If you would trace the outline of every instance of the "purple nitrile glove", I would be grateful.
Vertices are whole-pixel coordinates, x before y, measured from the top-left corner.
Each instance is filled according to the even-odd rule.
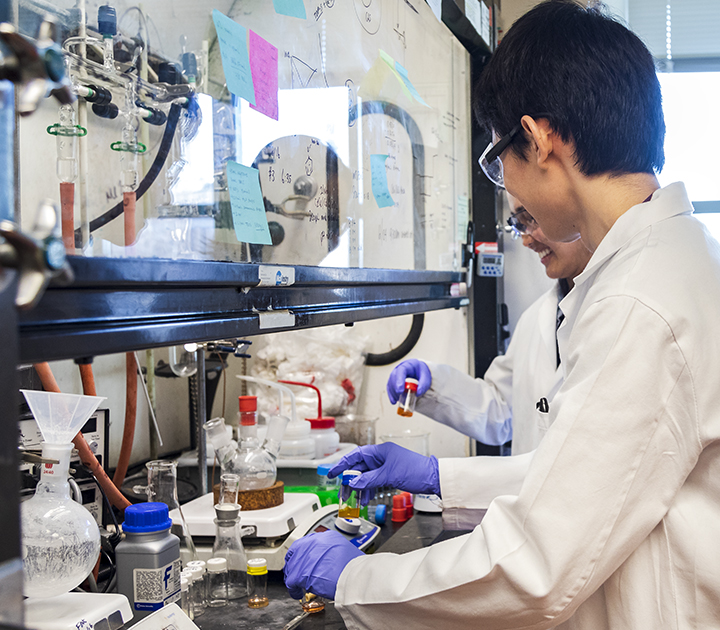
[[[308,534],[293,543],[285,556],[284,579],[290,595],[293,599],[301,599],[306,591],[330,600],[334,600],[338,579],[346,565],[355,558],[365,555],[338,531],[329,530],[324,532]]]
[[[418,388],[416,393],[418,397],[422,396],[430,388],[432,381],[432,376],[429,368],[426,363],[417,359],[408,359],[400,363],[394,368],[389,377],[387,383],[386,388],[388,396],[392,404],[396,404],[405,389],[405,379],[409,377],[418,380]]]
[[[437,458],[433,456],[427,457],[411,451],[393,443],[384,443],[379,445],[371,445],[359,447],[341,459],[328,473],[328,477],[333,478],[350,469],[358,470],[364,473],[350,481],[350,487],[356,490],[361,490],[361,503],[366,504],[374,495],[374,488],[387,486],[416,494],[420,493],[441,495],[439,476],[439,467]]]

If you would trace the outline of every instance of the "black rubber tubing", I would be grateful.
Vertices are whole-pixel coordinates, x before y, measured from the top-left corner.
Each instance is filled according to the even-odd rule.
[[[418,341],[422,332],[424,323],[424,313],[414,315],[410,331],[405,339],[395,348],[385,353],[374,354],[369,352],[366,356],[366,365],[373,366],[382,366],[394,363],[402,359],[414,348]]]
[[[154,182],[164,165],[171,148],[175,132],[183,106],[177,103],[173,103],[169,111],[162,139],[156,156],[150,168],[138,187],[136,193],[136,198],[140,199]],[[98,217],[90,221],[89,228],[90,234],[121,215],[123,211],[123,202],[121,201]],[[82,240],[81,229],[77,228],[75,232],[75,241],[76,247],[82,247],[81,238]]]

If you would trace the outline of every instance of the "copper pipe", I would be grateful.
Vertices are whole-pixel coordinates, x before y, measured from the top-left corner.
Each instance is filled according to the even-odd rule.
[[[124,481],[129,464],[134,438],[137,409],[137,368],[134,353],[126,353],[126,396],[125,417],[122,444],[117,465],[113,479],[113,483],[119,489]],[[135,223],[136,193],[132,191],[123,193],[124,229],[124,241],[126,247],[132,245],[136,237]]]
[[[137,408],[137,367],[135,361],[134,352],[126,353],[126,396],[125,417],[122,443],[117,465],[113,479],[113,482],[118,489],[121,487],[128,469],[134,438]]]

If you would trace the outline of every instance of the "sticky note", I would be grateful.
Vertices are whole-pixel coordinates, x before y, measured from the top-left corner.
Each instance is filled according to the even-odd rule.
[[[260,186],[259,173],[257,169],[244,166],[233,161],[227,161],[227,177],[234,228],[238,241],[248,243],[270,245],[271,239]]]
[[[396,61],[395,66],[397,71],[405,85],[416,100],[423,105],[429,107],[425,101],[423,100],[410,80],[406,69]]]
[[[467,237],[467,229],[469,218],[469,198],[465,195],[458,195],[457,200],[457,224],[458,232],[457,237],[459,241],[464,242]]]
[[[249,59],[255,96],[255,104],[250,104],[252,108],[278,121],[278,49],[251,30],[249,34]]]
[[[217,10],[213,10],[213,20],[215,25],[221,53],[222,64],[228,90],[233,94],[243,98],[255,105],[255,96],[247,46],[247,38],[246,29]]]
[[[372,191],[378,207],[382,208],[386,207],[393,206],[394,202],[390,194],[387,181],[387,174],[385,166],[385,162],[388,158],[388,154],[371,154],[371,173]]]
[[[425,101],[421,97],[412,83],[409,78],[407,70],[400,64],[394,60],[391,56],[381,49],[378,52],[381,58],[390,68],[394,75],[400,83],[403,90],[408,97],[412,99],[413,98],[423,105],[429,107]]]
[[[398,73],[395,66],[395,62],[393,58],[380,48],[379,53],[381,59],[385,62],[399,82],[402,89],[405,94],[409,99],[413,98],[405,83]]]
[[[306,19],[306,13],[303,0],[273,0],[274,8],[277,14],[285,15],[302,19]]]

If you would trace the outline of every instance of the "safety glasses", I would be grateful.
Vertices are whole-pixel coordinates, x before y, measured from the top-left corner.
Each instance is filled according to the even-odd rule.
[[[479,159],[479,165],[489,180],[499,187],[504,188],[503,165],[500,156],[512,142],[523,126],[519,123],[507,134],[500,138],[498,142],[494,144],[490,142]]]
[[[507,220],[507,224],[512,228],[514,235],[519,236],[530,233],[536,229],[538,225],[534,218],[524,209],[511,215]]]
[[[479,159],[479,164],[483,171],[490,181],[501,188],[505,188],[504,184],[503,165],[500,156],[508,147],[522,129],[522,123],[518,123],[510,132],[499,139],[497,143],[490,142]],[[536,119],[543,118],[551,118],[550,114],[542,113],[531,116]]]

